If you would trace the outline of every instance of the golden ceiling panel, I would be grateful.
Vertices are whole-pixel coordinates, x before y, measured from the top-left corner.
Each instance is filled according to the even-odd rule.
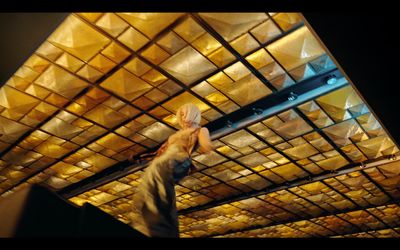
[[[257,41],[248,33],[245,34],[239,37],[230,43],[231,46],[238,52],[242,55],[244,55],[253,50],[259,47],[259,45]]]
[[[284,31],[286,31],[297,25],[302,22],[302,18],[301,18],[300,14],[296,13],[278,13],[272,17],[275,21],[281,28]]]
[[[209,74],[217,69],[212,63],[199,53],[190,46],[187,46],[160,65],[164,69],[179,80],[188,85],[202,77]]]
[[[399,205],[395,204],[389,204],[391,205],[381,206],[377,207],[368,209],[366,210],[368,211],[379,218],[380,219],[387,224],[392,227],[396,227],[398,225],[397,222],[399,221],[400,217],[400,209]]]
[[[113,13],[105,13],[102,17],[97,20],[96,25],[101,28],[114,37],[116,37],[127,28],[130,26],[122,19],[115,14]]]
[[[207,56],[209,60],[213,62],[216,66],[220,68],[225,66],[235,60],[235,56],[229,51],[224,47],[221,47]]]
[[[9,86],[5,85],[0,90],[0,105],[5,108],[1,115],[13,120],[17,120],[19,119],[30,110],[36,106],[39,102],[41,101]]]
[[[86,62],[96,54],[107,45],[110,41],[110,39],[103,35],[92,27],[79,19],[79,18],[71,14],[56,30],[56,31],[52,33],[48,39],[49,42],[62,49],[68,52],[82,60]]]
[[[97,54],[95,57],[90,60],[88,64],[99,71],[105,74],[107,73],[115,67],[116,65],[114,62],[101,54]]]
[[[309,220],[326,228],[327,228],[332,231],[338,233],[349,233],[353,232],[357,230],[357,228],[348,222],[336,216],[330,215],[331,216],[320,217]]]
[[[118,40],[128,47],[134,51],[136,51],[140,49],[146,44],[149,42],[149,39],[141,33],[135,29],[131,27],[130,27],[122,33],[118,38]]]
[[[281,34],[281,32],[271,19],[268,19],[268,20],[264,22],[252,29],[251,29],[250,33],[261,43],[263,44],[271,40],[277,36]]]
[[[202,18],[218,32],[225,40],[230,41],[248,31],[252,28],[269,18],[265,13],[199,13],[200,17]]]
[[[302,134],[312,131],[312,127],[305,122],[295,111],[289,110],[271,118],[266,119],[262,122],[267,126],[277,132],[277,134],[281,136],[286,139],[290,139]]]
[[[70,71],[75,72],[79,69],[80,69],[83,64],[84,66],[84,62],[71,55],[67,53],[64,53],[54,62],[60,66],[65,68]]]
[[[369,213],[365,210],[356,210],[358,211],[354,211],[342,214],[340,214],[337,216],[351,223],[356,225],[364,231],[366,230],[377,229],[384,227],[384,224],[371,214]]]
[[[320,56],[325,53],[324,49],[321,47],[317,39],[311,33],[305,25],[303,27],[282,38],[267,46],[266,48],[287,71],[291,70]]]
[[[160,39],[157,42],[158,45],[170,54],[174,54],[187,45],[187,43],[175,33],[172,31],[171,31],[166,35],[164,36]]]
[[[205,34],[201,36],[192,42],[192,46],[197,49],[200,53],[206,56],[207,56],[214,51],[222,46],[213,36],[208,33],[205,33]]]
[[[169,25],[184,14],[182,13],[116,13],[118,15],[149,38],[152,39],[160,32]]]
[[[347,86],[340,89],[323,96],[316,99],[316,102],[333,118],[335,122],[343,121],[350,118],[350,114],[347,110],[349,109],[350,112],[353,111],[352,108],[354,109],[360,108],[356,106],[363,104],[363,102],[361,99],[351,86]]]
[[[117,71],[111,76],[101,83],[100,85],[105,88],[129,101],[131,101],[136,98],[140,96],[152,88],[152,86],[147,83],[134,75],[125,69],[122,68]]]
[[[112,128],[126,120],[128,117],[112,109],[100,104],[95,108],[94,108],[83,116],[98,123],[108,128]]]
[[[139,133],[159,143],[161,143],[165,141],[169,136],[175,132],[176,131],[163,124],[159,122],[156,122],[151,125],[139,131]]]
[[[383,204],[390,199],[384,193],[380,191],[378,187],[372,183],[370,183],[368,179],[359,172],[354,172],[350,174],[338,176],[334,178],[329,178],[325,180],[326,183],[351,199],[355,201],[359,205],[364,207],[368,205],[379,205]]]
[[[53,118],[48,122],[41,127],[41,129],[64,139],[70,139],[74,137],[83,131],[84,130],[80,128],[62,120],[57,118]]]
[[[85,88],[88,87],[88,83],[80,79],[74,75],[54,65],[52,65],[38,78],[35,81],[36,84],[55,92],[66,98],[70,99],[74,97],[81,91]]]
[[[12,143],[16,141],[19,137],[30,129],[29,127],[19,123],[0,116],[0,130],[1,134],[0,138],[2,142],[8,143]]]
[[[297,214],[301,216],[311,215],[315,217],[321,214],[324,211],[311,203],[305,199],[297,196],[291,193],[286,190],[281,190],[279,191],[260,196],[260,198],[272,204],[290,211]]]
[[[169,101],[165,102],[162,106],[175,114],[180,106],[184,104],[185,103],[192,103],[199,107],[200,111],[203,112],[211,108],[206,104],[191,94],[187,92],[185,92],[175,97]]]
[[[366,169],[365,172],[376,182],[387,192],[393,197],[397,197],[396,198],[400,197],[400,192],[398,188],[400,184],[400,171],[399,164],[396,160],[396,162],[382,165],[378,167]]]
[[[103,73],[95,69],[95,68],[88,65],[84,65],[77,73],[77,75],[78,75],[93,83],[97,81],[102,75],[103,77]]]
[[[195,21],[190,17],[188,17],[188,18],[174,28],[174,30],[177,34],[188,42],[190,43],[192,42],[203,34],[206,33],[204,29]]]

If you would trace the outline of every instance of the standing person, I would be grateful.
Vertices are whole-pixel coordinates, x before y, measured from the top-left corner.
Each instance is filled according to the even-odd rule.
[[[138,220],[132,222],[132,226],[137,230],[150,237],[179,237],[179,233],[178,218],[176,204],[176,198],[174,186],[178,181],[192,172],[194,167],[191,162],[191,153],[198,148],[201,153],[208,153],[212,151],[212,145],[208,129],[200,126],[201,114],[199,108],[195,105],[190,103],[182,106],[178,109],[176,116],[181,129],[169,137],[167,141],[159,148],[155,157],[145,171],[134,200],[134,208],[138,214]]]

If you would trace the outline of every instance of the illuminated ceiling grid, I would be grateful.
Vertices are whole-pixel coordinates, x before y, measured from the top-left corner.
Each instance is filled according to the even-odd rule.
[[[203,113],[202,126],[239,111],[248,105],[337,68],[317,39],[304,23],[301,14],[294,13],[73,13],[61,24],[0,90],[0,193],[5,196],[32,183],[39,183],[59,192],[90,177],[94,177],[135,155],[154,149],[178,128],[174,113],[183,103],[191,102],[199,106]],[[353,87],[348,85],[213,139],[216,151],[207,156],[195,154],[194,161],[199,170],[176,185],[181,237],[398,237],[400,166],[394,156],[399,150]],[[69,200],[78,205],[89,202],[126,223],[136,220],[132,208],[134,195],[144,169],[140,167],[122,176],[75,194]],[[361,169],[353,166],[388,158],[395,162]],[[351,169],[343,175],[337,171]]]

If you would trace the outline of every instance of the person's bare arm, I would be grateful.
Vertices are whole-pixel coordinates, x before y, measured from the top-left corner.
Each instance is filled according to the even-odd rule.
[[[204,127],[202,127],[199,132],[198,136],[199,144],[199,149],[201,153],[209,153],[213,150],[213,146],[211,141],[208,129]]]

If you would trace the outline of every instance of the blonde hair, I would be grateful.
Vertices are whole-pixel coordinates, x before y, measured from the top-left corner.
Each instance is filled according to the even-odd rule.
[[[195,105],[191,103],[187,103],[187,104],[182,105],[178,110],[176,115],[178,123],[182,128],[190,127],[195,126],[199,126],[201,119],[201,112],[199,108]]]

